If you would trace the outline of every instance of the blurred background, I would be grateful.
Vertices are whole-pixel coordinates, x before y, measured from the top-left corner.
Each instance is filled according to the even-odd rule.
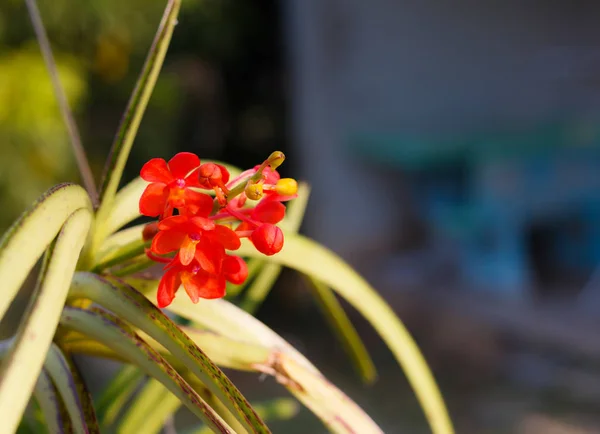
[[[389,301],[414,334],[437,376],[459,433],[599,433],[600,424],[600,172],[600,6],[591,1],[511,1],[410,2],[390,0],[183,0],[182,11],[161,76],[143,121],[124,179],[132,179],[146,160],[185,150],[245,167],[259,163],[275,149],[289,156],[281,172],[310,182],[312,193],[303,232],[328,246],[354,265]],[[39,3],[65,86],[97,179],[162,12],[164,0],[55,0]],[[79,181],[66,134],[22,0],[2,0],[0,12],[0,233],[40,194],[58,181]],[[380,370],[380,382],[364,387],[354,375],[341,347],[329,333],[309,293],[294,273],[284,274],[258,316],[309,356],[323,372],[361,404],[388,433],[426,433],[426,422],[405,379],[389,353],[366,322],[350,311]],[[260,384],[254,375],[236,378],[248,394],[285,394],[270,380]],[[326,431],[306,412],[290,427],[275,427],[277,433],[318,433]]]

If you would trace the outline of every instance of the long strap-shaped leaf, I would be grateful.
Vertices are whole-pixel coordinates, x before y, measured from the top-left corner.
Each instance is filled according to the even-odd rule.
[[[74,212],[65,223],[58,237],[44,274],[31,300],[17,333],[15,340],[0,369],[0,418],[6,432],[13,432],[26,406],[56,329],[60,315],[78,259],[91,223],[91,213],[85,208]]]
[[[314,366],[286,341],[265,325],[233,304],[223,300],[202,300],[195,305],[185,298],[176,299],[168,309],[219,334],[223,333],[243,339],[259,348],[267,349],[269,353],[268,359],[261,358],[248,365],[251,369],[272,375],[319,417],[328,428],[339,434],[380,434],[381,430],[364,411],[347,396],[324,378]],[[218,359],[223,358],[219,353],[225,350],[214,346],[209,354]],[[149,295],[154,298],[157,285],[155,281]],[[189,330],[189,336],[194,338],[195,334]]]
[[[220,433],[232,433],[231,428],[204,401],[167,362],[128,327],[125,323],[114,316],[103,312],[87,310],[69,307],[65,307],[60,322],[64,327],[87,335],[99,341],[103,344],[126,357],[131,362],[136,364],[149,375],[157,379],[175,395],[197,416],[212,427],[214,431]]]
[[[291,419],[297,415],[299,408],[297,401],[291,398],[279,398],[268,402],[253,404],[254,407],[264,420],[287,420]],[[209,432],[206,426],[190,428],[182,432],[181,434],[205,434]]]
[[[390,307],[360,275],[335,254],[321,245],[303,236],[287,232],[285,236],[285,245],[281,252],[269,257],[269,261],[275,262],[290,267],[315,278],[335,290],[368,319],[387,344],[403,368],[424,410],[433,432],[439,434],[453,433],[453,428],[441,395],[432,374],[412,337]],[[260,255],[249,243],[244,243],[238,254],[256,257]]]
[[[377,373],[374,364],[357,332],[334,293],[325,285],[310,276],[304,275],[305,279],[310,287],[314,296],[315,300],[334,333],[337,335],[346,352],[349,356],[356,370],[367,384],[372,383],[377,379]]]
[[[49,433],[65,433],[67,428],[62,416],[61,400],[47,370],[44,367],[40,372],[33,390],[33,396],[38,403],[44,418],[45,425]],[[12,345],[12,340],[0,342],[0,359],[3,359]]]
[[[75,432],[79,434],[98,433],[100,432],[90,395],[79,374],[65,356],[57,345],[52,344],[46,357],[45,368],[50,375],[60,394],[71,419],[72,424]]]
[[[45,424],[49,433],[63,433],[66,431],[61,413],[60,398],[57,393],[56,389],[48,373],[44,370],[42,370],[39,375],[34,388],[33,395],[38,403],[44,417]]]
[[[118,432],[124,434],[136,432],[147,434],[155,434],[159,432],[168,416],[174,413],[181,406],[181,401],[159,382],[153,379],[149,379],[126,412],[123,417],[119,425]]]
[[[102,426],[104,427],[112,425],[130,397],[135,393],[136,388],[140,385],[144,378],[144,374],[138,367],[130,365],[125,365],[119,372],[97,399],[95,407]],[[68,352],[73,352],[68,344],[62,342]],[[90,341],[97,345],[100,345],[95,341]]]
[[[75,298],[88,298],[111,310],[145,332],[165,347],[205,384],[229,409],[249,432],[256,433],[270,433],[269,429],[255,412],[249,403],[219,368],[202,352],[199,347],[165,315],[143,295],[128,285],[115,281],[110,282],[92,273],[78,273],[73,282],[70,297]]]
[[[115,195],[118,187],[130,152],[142,118],[155,85],[165,57],[177,20],[177,16],[180,8],[181,0],[168,0],[163,16],[141,72],[124,114],[106,164],[102,185],[100,191],[100,206],[98,210],[98,223],[92,247],[93,252],[108,233],[106,226],[109,214],[113,206]]]
[[[205,351],[212,361],[221,367],[245,371],[255,371],[254,365],[267,363],[271,350],[265,346],[260,346],[250,342],[226,337],[216,331],[200,330],[182,326],[181,329],[201,348]],[[80,353],[96,357],[107,358],[122,362],[128,362],[124,357],[114,352],[105,346],[85,336],[69,336],[60,342],[67,352]],[[116,390],[107,395],[103,394],[101,398],[105,405],[97,404],[98,414],[104,414],[103,423],[111,424],[114,419],[114,415],[108,420],[108,414],[114,406],[119,406],[118,401],[124,398]],[[184,367],[177,359],[149,336],[138,329],[137,333],[151,346],[158,351],[170,364],[178,369]],[[130,381],[116,382],[115,384],[125,390],[132,386],[140,385],[143,377],[136,378]],[[111,396],[115,404],[103,401]]]
[[[85,190],[79,186],[72,184],[61,184],[54,187],[47,192],[26,212],[22,215],[4,235],[0,241],[0,280],[2,287],[0,301],[0,318],[2,318],[31,269],[60,230],[69,216],[79,209],[86,209],[91,211],[91,203]],[[81,238],[85,240],[85,233]]]

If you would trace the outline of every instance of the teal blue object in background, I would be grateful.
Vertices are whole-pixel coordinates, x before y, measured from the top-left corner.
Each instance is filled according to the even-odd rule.
[[[551,253],[556,261],[570,269],[592,267],[600,262],[600,179],[600,123],[564,121],[520,132],[477,134],[448,137],[366,134],[357,135],[350,140],[350,152],[360,158],[401,170],[407,174],[421,217],[437,235],[454,240],[461,253],[461,268],[465,277],[477,287],[498,290],[506,294],[521,295],[532,286],[532,266],[528,249],[528,231],[537,224],[576,218],[585,230],[584,238],[576,240],[567,232],[558,230]]]

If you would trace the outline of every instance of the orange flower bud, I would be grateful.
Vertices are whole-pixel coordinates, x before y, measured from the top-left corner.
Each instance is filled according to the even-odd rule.
[[[269,256],[276,254],[282,249],[284,241],[284,236],[282,230],[278,227],[269,223],[265,223],[254,230],[251,236],[252,241],[257,250],[266,255]]]

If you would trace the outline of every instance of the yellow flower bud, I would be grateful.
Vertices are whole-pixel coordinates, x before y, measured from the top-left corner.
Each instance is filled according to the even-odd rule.
[[[286,196],[290,196],[296,194],[298,190],[298,184],[296,180],[292,178],[283,178],[276,182],[275,188],[276,192],[281,195]]]
[[[258,183],[250,183],[250,182],[246,185],[245,189],[245,193],[248,198],[252,200],[257,200],[263,197],[263,188],[262,184]]]
[[[271,169],[275,170],[282,164],[285,159],[285,155],[281,152],[280,151],[276,151],[271,154],[267,160],[267,162],[271,168]]]

